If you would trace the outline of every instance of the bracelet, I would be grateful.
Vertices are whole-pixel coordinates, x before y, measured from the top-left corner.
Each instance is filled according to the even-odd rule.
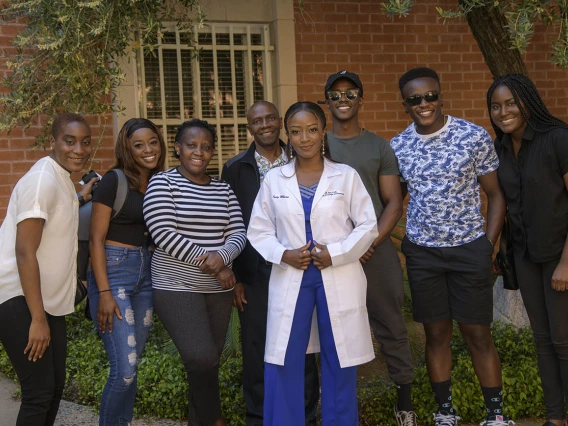
[[[489,236],[486,235],[486,237],[489,241],[494,248],[494,243],[493,242],[489,237]]]
[[[81,207],[86,204],[86,202],[83,197],[80,193],[77,193],[78,200],[79,202],[79,206]]]
[[[98,290],[98,294],[105,292],[111,291],[111,289],[107,289],[99,291]]]

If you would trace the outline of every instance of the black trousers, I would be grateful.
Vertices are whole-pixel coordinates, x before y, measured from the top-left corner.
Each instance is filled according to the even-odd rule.
[[[179,352],[187,373],[189,390],[188,415],[188,426],[211,426],[221,415],[221,406],[218,375],[220,358],[224,344],[232,308],[233,292],[207,293],[181,292],[154,289],[153,294],[153,299],[155,311]]]
[[[24,355],[24,350],[28,343],[29,331],[31,323],[31,315],[23,295],[8,300],[0,305],[0,339],[17,374],[21,386],[22,396],[21,405],[17,420],[16,426],[53,426],[57,414],[65,383],[65,370],[67,347],[65,316],[52,316],[46,313],[50,329],[51,342],[43,356],[35,362],[29,361],[27,355]]]
[[[241,336],[243,359],[243,387],[244,397],[247,409],[246,426],[263,426],[264,380],[264,360],[267,320],[268,298],[268,290],[271,267],[261,260],[256,272],[256,276],[247,283],[243,283],[245,288],[245,297],[248,303],[244,307],[244,312],[239,312],[241,328]],[[319,396],[319,380],[316,359],[314,354],[310,354],[306,356],[305,377],[305,403],[306,425],[316,425],[316,413]]]
[[[531,325],[536,344],[537,358],[544,396],[548,419],[565,420],[565,403],[568,403],[568,291],[556,291],[551,286],[551,278],[560,260],[539,263],[535,263],[525,258],[515,257],[515,267],[521,293]]]

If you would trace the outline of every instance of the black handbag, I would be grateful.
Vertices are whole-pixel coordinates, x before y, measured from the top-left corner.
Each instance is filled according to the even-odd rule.
[[[512,234],[509,217],[506,215],[501,235],[499,247],[499,251],[496,256],[496,259],[503,276],[503,287],[507,290],[518,290],[519,288],[518,282],[515,269],[515,264],[513,250]]]
[[[77,283],[75,297],[75,306],[82,302],[87,296],[87,289],[86,287],[78,277],[77,279]]]

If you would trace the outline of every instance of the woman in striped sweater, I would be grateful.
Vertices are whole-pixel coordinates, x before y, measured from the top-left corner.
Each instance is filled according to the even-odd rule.
[[[152,262],[152,280],[155,311],[178,349],[187,372],[189,388],[189,425],[202,426],[225,426],[221,413],[218,378],[219,361],[231,313],[235,277],[231,269],[232,262],[240,253],[246,244],[246,235],[239,204],[229,185],[209,176],[205,171],[215,151],[216,130],[205,121],[194,119],[181,124],[175,138],[175,152],[180,161],[180,166],[158,174],[151,179],[144,201],[144,217],[156,246]]]

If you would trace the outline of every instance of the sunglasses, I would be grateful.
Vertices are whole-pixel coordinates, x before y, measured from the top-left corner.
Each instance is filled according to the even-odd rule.
[[[404,99],[404,102],[411,106],[416,106],[421,104],[423,98],[427,103],[432,103],[437,101],[439,98],[439,93],[435,91],[430,91],[428,92],[427,92],[422,95],[416,94],[408,97]]]
[[[359,96],[359,89],[349,89],[345,91],[343,91],[335,90],[327,91],[327,99],[334,102],[340,100],[342,95],[345,94],[346,99],[349,100],[354,100],[358,98]]]

